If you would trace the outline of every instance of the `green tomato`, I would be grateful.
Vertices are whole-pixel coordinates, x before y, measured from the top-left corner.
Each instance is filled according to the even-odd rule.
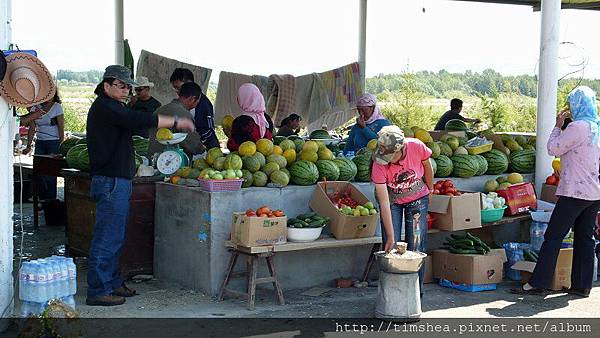
[[[365,205],[364,206],[369,209],[374,209],[374,207],[373,203],[369,201],[370,202],[365,203]]]
[[[368,209],[362,208],[364,209],[360,210],[360,215],[363,216],[368,216],[370,213]]]
[[[361,216],[361,213],[359,209],[357,208],[358,209],[354,209],[353,212],[353,216]]]
[[[377,214],[377,210],[375,209],[370,209],[369,211],[370,215],[374,215]]]

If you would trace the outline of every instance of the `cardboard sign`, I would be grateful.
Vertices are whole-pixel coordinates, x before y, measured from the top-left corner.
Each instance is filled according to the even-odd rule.
[[[513,185],[504,190],[498,190],[497,192],[499,196],[505,198],[507,207],[505,214],[508,215],[514,215],[528,212],[531,209],[537,209],[537,200],[533,184],[527,182],[525,183]]]
[[[429,206],[429,212],[435,213],[434,218],[434,227],[441,230],[451,231],[477,228],[481,228],[481,220],[480,193],[464,193],[460,196],[432,195]]]
[[[233,213],[233,227],[231,239],[236,244],[248,247],[271,245],[282,244],[287,242],[287,217],[275,217],[271,218],[265,217],[251,217],[247,216],[243,213]]]
[[[332,181],[330,182],[318,182],[309,203],[311,209],[320,215],[330,217],[330,230],[336,239],[348,239],[373,237],[375,233],[379,218],[379,214],[364,216],[349,216],[340,212],[329,198],[328,194],[350,190],[352,199],[362,205],[370,201],[369,199],[351,183],[343,181]]]

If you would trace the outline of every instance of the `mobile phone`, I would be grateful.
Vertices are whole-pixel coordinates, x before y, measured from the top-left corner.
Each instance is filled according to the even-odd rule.
[[[561,126],[561,130],[567,129],[566,128],[569,124],[573,122],[573,121],[570,117],[566,117],[568,118],[565,118],[563,125]]]

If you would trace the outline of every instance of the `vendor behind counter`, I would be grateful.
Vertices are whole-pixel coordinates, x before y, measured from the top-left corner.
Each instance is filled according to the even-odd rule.
[[[356,124],[351,128],[349,136],[343,153],[355,152],[367,146],[368,142],[378,138],[377,134],[383,127],[391,124],[383,115],[377,105],[377,101],[375,95],[368,93],[366,93],[357,100],[357,108],[359,115],[356,119]]]

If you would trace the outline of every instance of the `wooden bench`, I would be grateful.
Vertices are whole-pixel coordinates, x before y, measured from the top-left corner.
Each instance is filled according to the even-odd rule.
[[[248,309],[254,310],[256,285],[264,283],[272,283],[275,290],[276,297],[280,305],[284,305],[285,303],[281,286],[277,278],[275,267],[273,263],[273,257],[279,252],[286,252],[317,249],[323,249],[349,247],[364,245],[373,245],[373,250],[380,247],[381,237],[373,237],[353,239],[340,240],[327,236],[323,236],[317,240],[312,242],[300,243],[289,242],[284,244],[271,246],[249,247],[239,246],[230,241],[226,241],[225,245],[231,253],[231,255],[228,265],[225,278],[219,292],[218,297],[219,301],[223,301],[225,293],[230,293],[235,295],[247,297],[248,301]],[[228,289],[227,286],[232,278],[237,278],[239,277],[246,277],[247,283],[245,292]],[[257,274],[259,258],[265,258],[271,276],[258,278]],[[246,271],[240,272],[232,272],[240,255],[247,255]],[[371,268],[367,267],[365,271]]]

